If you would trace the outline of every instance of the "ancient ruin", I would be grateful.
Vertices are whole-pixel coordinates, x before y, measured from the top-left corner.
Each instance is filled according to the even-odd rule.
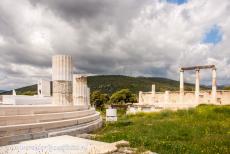
[[[57,56],[53,56],[52,63],[52,72],[53,90],[53,104],[60,105],[73,105],[72,96],[72,89],[73,71],[72,56],[62,55],[55,55]]]
[[[85,105],[83,104],[87,105],[90,105],[90,90],[88,86],[87,85],[87,76],[85,75],[84,75],[77,74],[73,75],[73,102],[75,105],[80,104]]]
[[[90,91],[87,85],[87,80],[86,76],[73,75],[72,57],[67,55],[54,55],[52,61],[52,76],[53,88],[52,96],[50,96],[50,81],[40,80],[38,83],[38,95],[34,96],[14,95],[3,95],[1,100],[3,105],[0,105],[0,146],[3,145],[14,144],[22,141],[40,138],[44,138],[63,135],[71,135],[75,136],[77,134],[90,132],[102,126],[102,120],[99,113],[94,110],[96,109],[90,106],[89,99]]]
[[[180,90],[178,91],[174,91],[156,92],[155,89],[155,85],[152,85],[152,91],[150,92],[144,92],[140,91],[139,94],[139,99],[137,104],[130,107],[127,112],[130,113],[135,113],[140,111],[144,111],[148,112],[157,111],[164,109],[170,109],[174,110],[179,109],[186,109],[190,108],[195,107],[200,104],[207,104],[224,105],[229,104],[230,100],[230,91],[226,90],[217,90],[216,79],[216,69],[215,65],[205,65],[205,66],[183,67],[180,68]],[[200,90],[200,70],[202,69],[211,69],[212,81],[212,87],[211,91],[209,90]],[[195,91],[185,91],[184,88],[184,71],[195,71]]]
[[[203,69],[211,69],[212,71],[212,89],[211,93],[212,99],[207,102],[209,102],[210,101],[215,104],[216,102],[217,97],[216,95],[217,91],[216,84],[216,69],[215,65],[207,65],[205,66],[186,67],[182,67],[180,70],[180,102],[182,103],[188,100],[184,100],[184,71],[195,70],[196,75],[195,76],[195,103],[199,103],[200,101],[200,70]]]

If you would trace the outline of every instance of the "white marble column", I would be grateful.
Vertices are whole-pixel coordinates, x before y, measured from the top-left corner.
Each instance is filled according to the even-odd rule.
[[[73,91],[73,95],[74,105],[88,105],[87,98],[88,97],[87,90],[87,77],[85,75],[81,75],[77,74],[78,75],[74,75]]]
[[[89,107],[90,105],[90,89],[91,88],[87,87],[87,103]]]
[[[67,55],[56,55],[52,57],[52,72],[53,90],[53,95],[52,100],[54,105],[73,105],[72,96],[72,74],[73,72],[72,57]]]
[[[184,91],[184,71],[182,70],[180,70],[180,103],[183,103]]]
[[[200,75],[199,74],[200,70],[198,69],[194,70],[196,71],[195,87],[195,99],[196,103],[199,103],[200,87]]]
[[[153,83],[152,88],[152,98],[151,103],[155,103],[155,91],[156,93],[155,89],[155,85]]]
[[[139,91],[139,98],[138,103],[141,104],[143,103],[142,98],[142,91]]]
[[[164,100],[165,104],[169,103],[170,102],[169,97],[169,91],[165,91]]]
[[[217,93],[216,77],[216,68],[213,68],[212,71],[212,102],[215,103],[216,103]]]

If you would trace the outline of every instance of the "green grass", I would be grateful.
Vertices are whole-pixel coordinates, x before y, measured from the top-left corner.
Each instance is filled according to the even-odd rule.
[[[171,111],[164,111],[157,113],[152,113],[146,114],[142,113],[135,115],[128,116],[124,115],[120,117],[118,122],[114,123],[109,123],[105,124],[104,128],[98,132],[99,136],[97,140],[109,142],[114,142],[120,140],[126,140],[130,142],[132,147],[140,148],[140,151],[149,150],[162,154],[175,154],[186,153],[197,154],[201,153],[210,154],[230,154],[230,106],[219,106],[205,105],[201,105],[194,109],[184,110],[180,110],[175,112]]]

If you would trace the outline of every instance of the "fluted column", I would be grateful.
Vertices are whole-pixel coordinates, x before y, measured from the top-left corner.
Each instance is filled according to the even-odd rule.
[[[87,104],[90,105],[90,88],[87,87]]]
[[[73,87],[73,95],[74,105],[88,105],[88,101],[87,99],[88,95],[87,78],[85,75],[74,75],[73,78],[74,78]]]
[[[195,81],[196,79],[195,86],[195,99],[196,103],[199,103],[200,87],[200,75],[199,74],[200,70],[198,69],[194,70],[196,71],[196,77]]]
[[[73,73],[72,64],[72,57],[67,55],[56,55],[52,57],[52,72],[53,90],[53,104],[58,105],[71,105],[73,104],[72,97],[72,71]]]

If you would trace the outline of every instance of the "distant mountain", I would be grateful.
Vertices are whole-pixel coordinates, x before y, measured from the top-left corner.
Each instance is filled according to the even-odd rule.
[[[156,85],[156,91],[159,92],[163,92],[167,90],[172,91],[179,91],[179,81],[177,81],[165,78],[153,77],[133,77],[118,75],[102,75],[98,76],[89,76],[88,79],[88,84],[91,89],[91,91],[99,90],[105,93],[111,94],[116,91],[122,89],[127,88],[131,90],[134,93],[138,94],[139,91],[151,91],[151,85],[154,84]],[[195,88],[194,84],[191,84],[185,83],[185,90],[190,91],[194,90]],[[201,86],[201,89],[208,89],[207,87]]]
[[[6,90],[0,90],[0,93],[4,92]]]
[[[167,90],[172,91],[178,91],[179,89],[179,81],[177,81],[165,78],[153,77],[133,77],[118,75],[101,75],[99,76],[89,76],[88,79],[88,84],[91,90],[91,92],[97,90],[99,90],[105,93],[111,94],[118,90],[127,88],[131,90],[134,93],[138,94],[139,91],[151,91],[151,85],[154,84],[156,85],[156,91],[159,92],[163,92]],[[18,95],[36,95],[37,93],[37,85],[32,85],[31,86],[23,87],[15,90]],[[187,91],[191,91],[195,89],[195,88],[194,84],[191,84],[185,83],[185,90]],[[12,91],[7,91],[9,92],[5,92],[2,94],[12,94]],[[201,89],[208,89],[207,87],[201,86]]]
[[[17,95],[36,95],[37,93],[37,85],[35,84],[36,85],[32,85],[16,89],[15,90]],[[12,90],[10,91],[6,91],[1,93],[1,95],[11,95],[12,94]]]

